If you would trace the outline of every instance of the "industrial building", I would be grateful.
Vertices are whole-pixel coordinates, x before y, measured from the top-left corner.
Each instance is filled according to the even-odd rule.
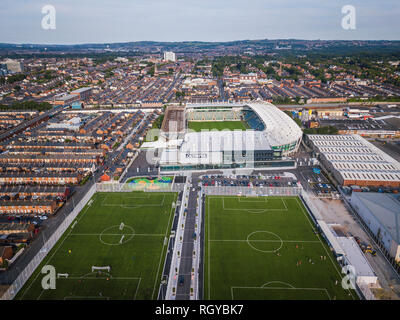
[[[307,140],[319,157],[324,166],[331,172],[340,185],[347,186],[355,185],[360,186],[371,186],[400,187],[400,163],[366,140],[358,135],[318,135],[307,135]]]
[[[79,101],[79,96],[76,94],[60,94],[55,96],[54,96],[51,102],[55,105],[68,105],[74,102]]]
[[[84,101],[88,99],[91,95],[92,91],[92,88],[90,87],[83,87],[70,92],[71,95],[76,95],[78,96],[80,101]]]
[[[392,258],[393,257],[396,261],[400,261],[400,201],[397,195],[385,193],[363,192],[353,192],[351,198],[351,204],[361,218]]]

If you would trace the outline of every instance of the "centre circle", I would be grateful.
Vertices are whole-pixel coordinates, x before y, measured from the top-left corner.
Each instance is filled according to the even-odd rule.
[[[124,244],[129,241],[133,238],[135,234],[135,230],[131,227],[125,224],[123,230],[120,230],[120,225],[114,225],[103,230],[99,237],[100,242],[101,242],[106,245],[120,245]],[[107,236],[115,236],[118,238],[117,242],[110,242],[109,240],[103,239]],[[123,240],[122,236],[124,236]],[[112,231],[115,230],[115,232]]]
[[[283,244],[283,240],[276,234],[272,232],[266,231],[254,231],[247,236],[247,240],[246,240],[249,246],[255,250],[260,252],[271,253],[276,252],[282,248]],[[273,242],[277,242],[277,248],[272,250],[266,250],[258,248],[257,249],[256,242],[258,241],[263,242],[269,242],[267,241]],[[262,233],[270,235],[272,235],[275,240],[269,239],[271,240],[251,240],[251,237],[255,237],[253,236],[257,234],[262,234]]]

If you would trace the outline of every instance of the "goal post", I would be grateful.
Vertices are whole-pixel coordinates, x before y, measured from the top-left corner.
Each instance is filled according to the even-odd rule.
[[[111,270],[111,267],[109,266],[92,266],[91,268],[92,272],[99,271],[107,271],[109,274]]]
[[[68,278],[69,276],[69,274],[67,273],[58,273],[57,276],[57,278]]]

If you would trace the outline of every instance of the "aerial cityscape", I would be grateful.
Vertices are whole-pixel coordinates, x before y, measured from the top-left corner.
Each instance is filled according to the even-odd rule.
[[[168,30],[192,28],[175,20],[162,31],[138,17],[145,34],[127,39],[126,25],[113,26],[109,32],[94,17],[102,19],[105,11],[119,10],[123,23],[132,5],[119,1],[116,10],[107,0],[100,0],[94,14],[76,30],[76,42],[66,30],[72,25],[66,19],[75,1],[46,4],[27,1],[27,8],[6,0],[0,28],[9,22],[10,30],[0,37],[0,300],[119,300],[194,301],[232,300],[223,308],[193,310],[161,304],[152,315],[241,314],[243,305],[235,305],[235,301],[318,300],[400,300],[400,44],[398,15],[400,6],[391,0],[383,6],[378,20],[386,18],[387,27],[381,26],[372,32],[364,20],[373,21],[377,1],[369,1],[358,11],[358,0],[352,5],[337,4],[333,17],[314,0],[316,10],[327,20],[311,28],[295,14],[296,3],[288,0],[287,17],[300,25],[296,31],[285,21],[268,34],[269,22],[252,23],[240,33],[234,26],[230,32],[218,27],[241,12],[236,0],[223,15],[224,0],[198,6],[190,1],[178,8],[192,18],[197,29],[198,20],[191,10],[202,11],[206,22],[215,14],[222,14],[214,33],[196,29],[191,39],[185,29],[174,37]],[[159,9],[174,20],[173,12],[157,0],[151,6],[157,19]],[[270,1],[254,1],[253,11],[277,6]],[[20,19],[25,15],[24,27],[13,27],[11,18]],[[90,9],[83,5],[78,18]],[[139,12],[151,5],[138,5]],[[135,19],[129,27],[137,27]]]

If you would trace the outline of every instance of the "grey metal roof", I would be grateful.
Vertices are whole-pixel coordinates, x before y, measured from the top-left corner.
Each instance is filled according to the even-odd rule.
[[[381,225],[392,237],[398,243],[400,243],[400,199],[393,195],[385,193],[363,192],[356,192],[351,196],[357,197],[377,220],[379,221]]]

